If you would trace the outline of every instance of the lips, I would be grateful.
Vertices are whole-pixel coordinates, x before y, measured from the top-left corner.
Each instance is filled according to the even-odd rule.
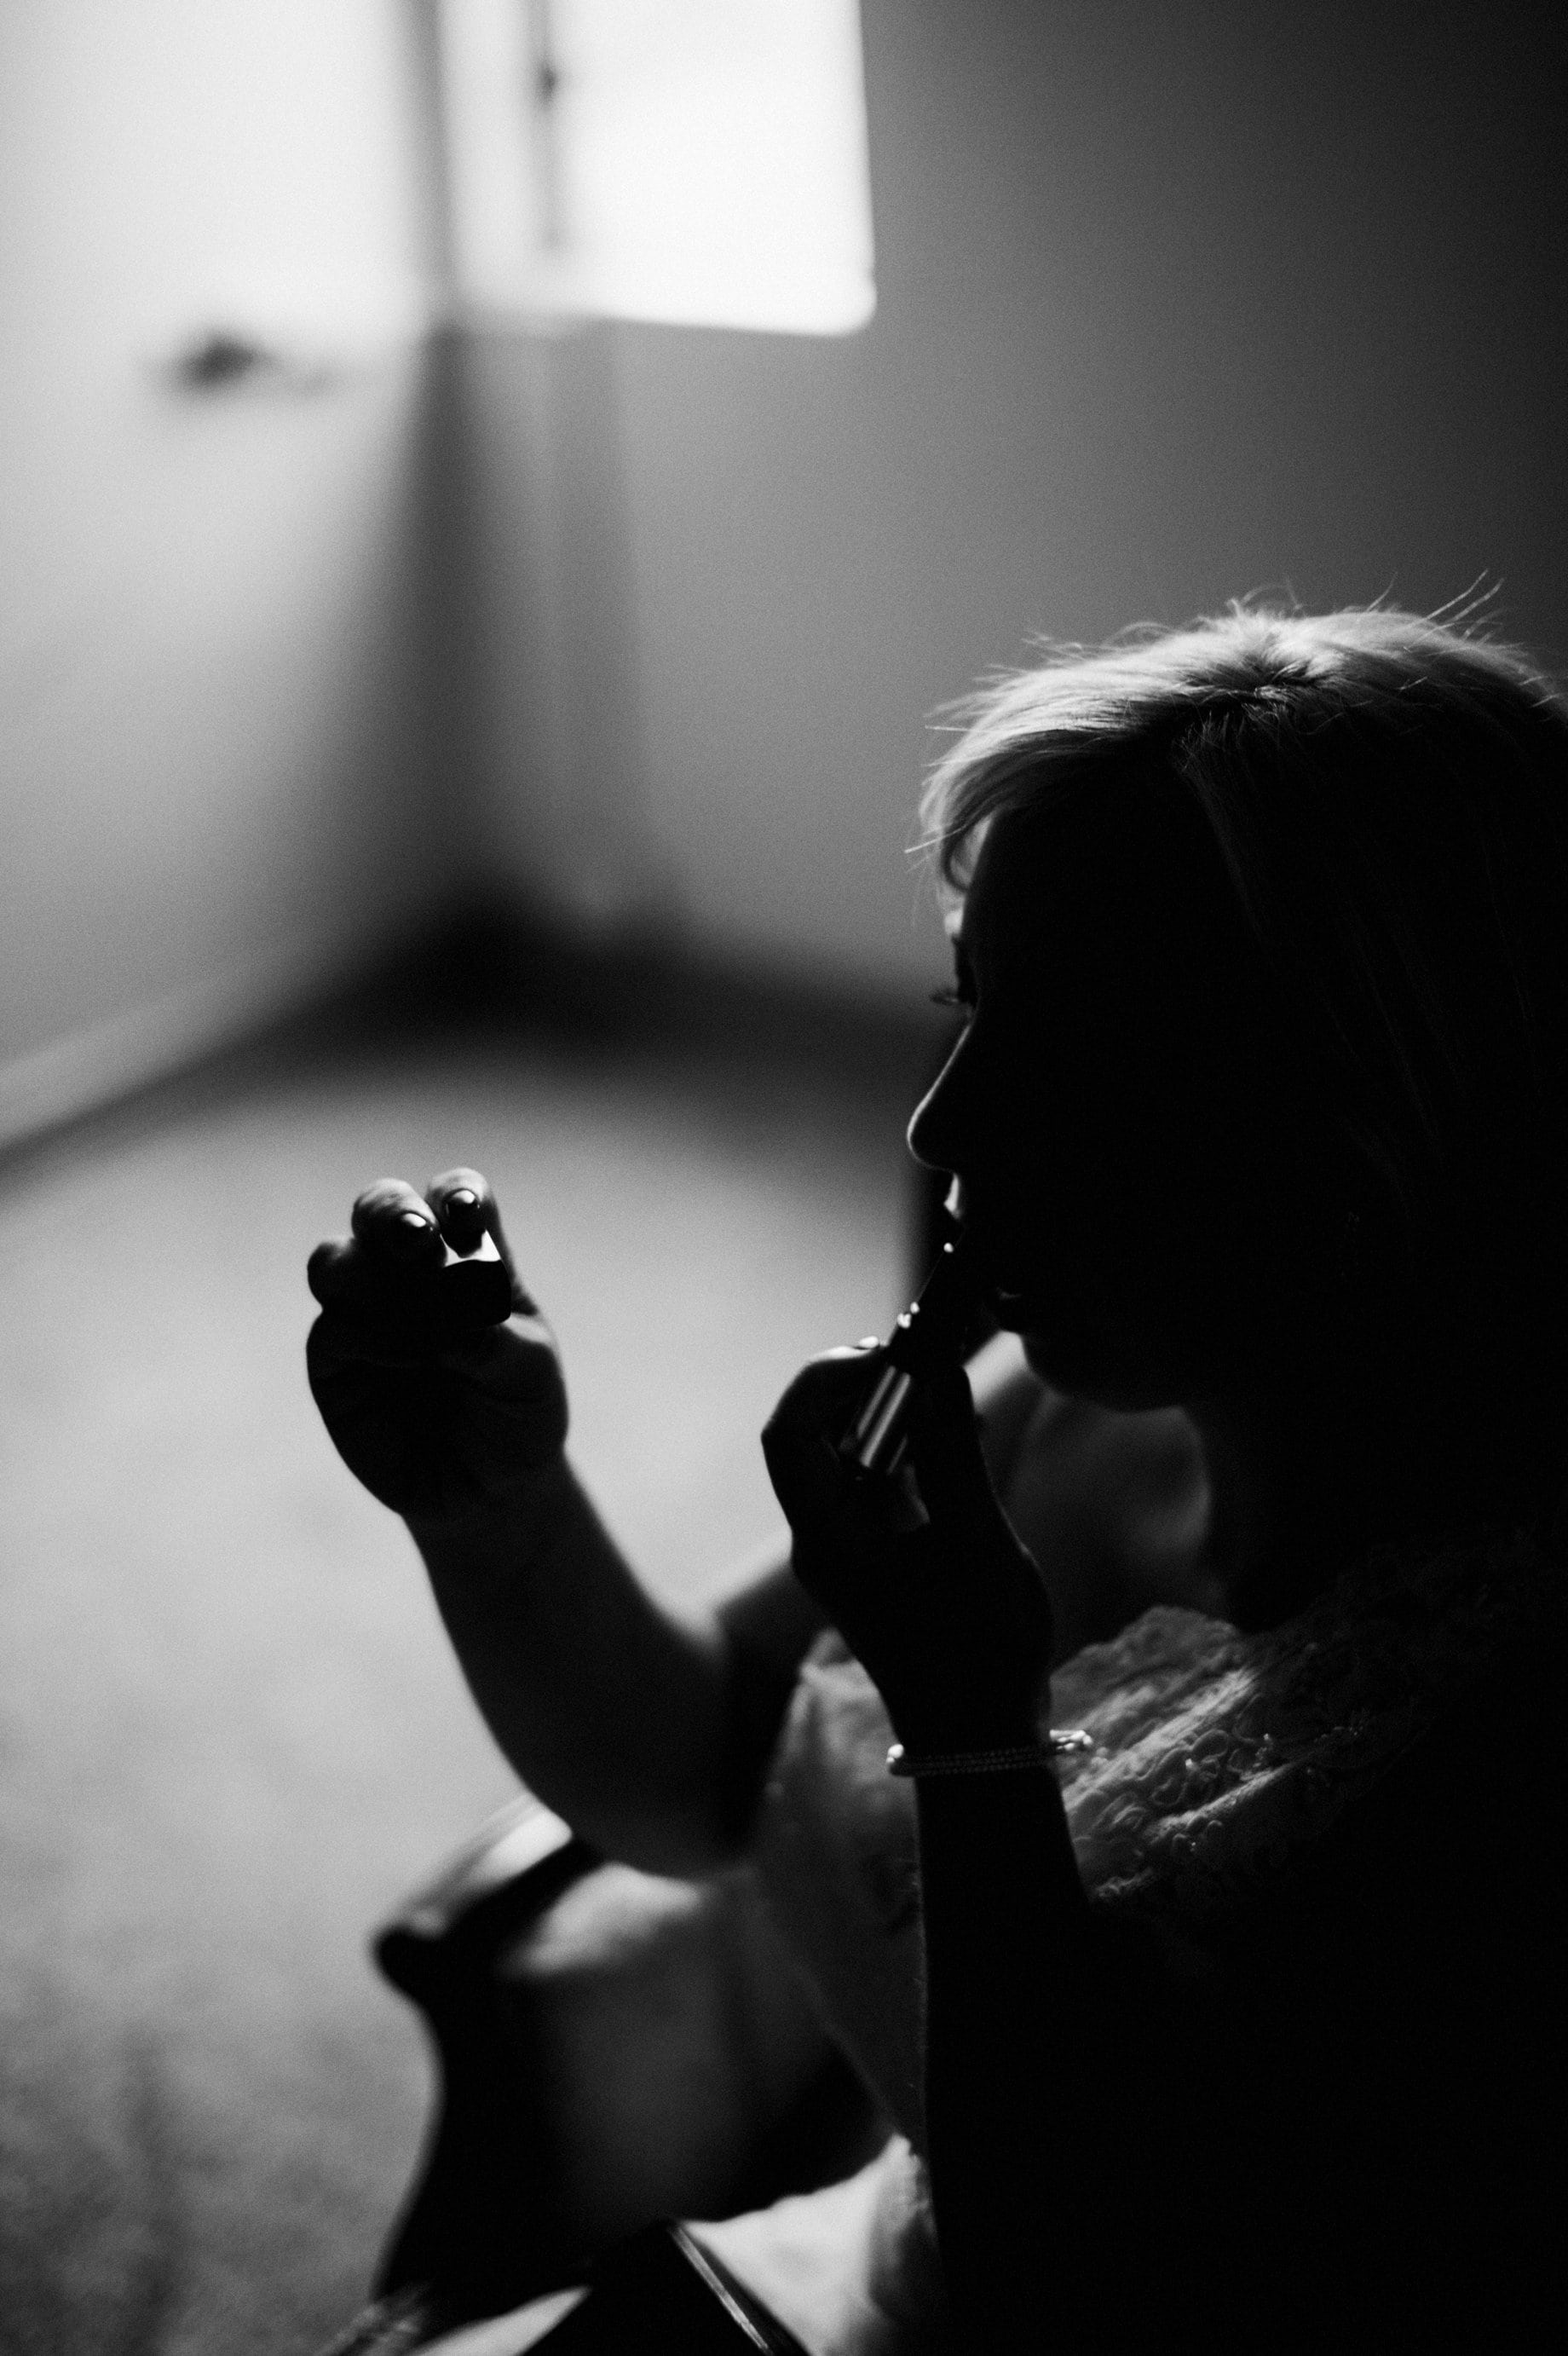
[[[1040,1316],[1040,1280],[1034,1269],[1037,1239],[1029,1221],[997,1217],[983,1194],[977,1203],[973,1181],[955,1179],[944,1207],[959,1223],[972,1280],[1004,1327],[1023,1331]]]
[[[966,1254],[977,1282],[994,1302],[1021,1301],[1021,1293],[1004,1280],[1013,1272],[1007,1267],[1005,1257],[998,1253],[983,1220],[977,1221],[971,1211],[963,1220],[962,1230]]]
[[[965,1231],[969,1242],[970,1260],[977,1284],[1003,1328],[1024,1333],[1060,1323],[1063,1307],[1061,1271],[1056,1271],[1050,1285],[1049,1304],[1042,1300],[1040,1278],[1019,1282],[1024,1272],[1018,1256],[988,1236],[971,1215]]]
[[[1027,1334],[1038,1329],[1042,1322],[1038,1310],[1031,1308],[1026,1297],[1019,1293],[1008,1293],[991,1289],[987,1295],[998,1326],[1003,1330]]]
[[[992,1273],[992,1264],[982,1250],[973,1255],[979,1288],[1000,1325],[1008,1329],[1023,1330],[1031,1318],[1030,1293],[998,1281]]]

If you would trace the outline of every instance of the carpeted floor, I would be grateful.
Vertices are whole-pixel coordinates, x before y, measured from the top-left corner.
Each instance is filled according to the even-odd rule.
[[[430,2083],[416,2022],[368,1966],[365,1937],[402,1892],[514,1787],[465,1697],[401,1526],[354,1486],[318,1428],[303,1377],[305,1254],[369,1178],[474,1162],[492,1174],[525,1270],[559,1329],[571,1385],[575,1457],[636,1560],[666,1588],[703,1590],[777,1526],[754,1435],[783,1382],[810,1351],[883,1325],[902,1292],[907,1195],[901,1133],[919,1074],[887,1059],[828,1077],[741,1051],[594,1050],[430,1037],[421,1044],[305,1056],[34,1162],[0,1191],[5,1327],[0,1421],[0,2349],[13,2356],[271,2356],[310,2350],[353,2309],[414,2158]]]

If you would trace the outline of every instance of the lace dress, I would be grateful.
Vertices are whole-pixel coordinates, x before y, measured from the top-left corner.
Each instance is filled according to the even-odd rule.
[[[1287,1624],[1253,1635],[1186,1608],[1155,1607],[1110,1642],[1087,1646],[1052,1677],[1051,1720],[1088,1730],[1095,1748],[1057,1765],[1080,1871],[1096,1906],[1156,1921],[1200,1941],[1269,1889],[1492,1668],[1528,1646],[1561,1648],[1565,1629],[1565,1575],[1531,1537],[1500,1528],[1428,1549],[1389,1549],[1364,1558]],[[816,2356],[898,2356],[946,2345],[921,2147],[920,1924],[912,1789],[885,1772],[891,1730],[874,1686],[831,1633],[807,1656],[772,1770],[755,1852],[765,1896],[837,2033],[898,2130],[880,2159],[848,2185],[702,2230],[720,2257],[756,2288]]]

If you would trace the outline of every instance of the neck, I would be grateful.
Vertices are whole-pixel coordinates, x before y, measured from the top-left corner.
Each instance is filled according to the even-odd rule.
[[[1208,1556],[1227,1615],[1248,1629],[1274,1625],[1300,1609],[1359,1554],[1374,1546],[1508,1518],[1538,1525],[1558,1505],[1568,1480],[1568,1399],[1560,1393],[1477,1381],[1473,1374],[1444,1383],[1410,1372],[1372,1386],[1339,1368],[1315,1380],[1196,1401],[1187,1408],[1203,1445],[1211,1493]]]

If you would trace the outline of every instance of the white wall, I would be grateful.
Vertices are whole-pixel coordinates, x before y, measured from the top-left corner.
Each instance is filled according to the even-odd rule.
[[[592,925],[645,916],[724,953],[899,996],[943,969],[939,930],[904,855],[933,708],[1041,629],[1085,638],[1284,580],[1311,604],[1382,594],[1432,605],[1489,573],[1506,627],[1568,653],[1562,552],[1568,323],[1554,289],[1568,224],[1560,126],[1568,17],[1514,0],[1450,9],[1357,0],[1266,11],[1232,0],[1181,11],[1132,0],[863,0],[880,307],[868,331],[841,341],[644,326],[416,343],[432,261],[406,48],[421,0],[0,0],[0,779],[5,841],[0,953],[0,1138],[295,994],[466,884],[519,890]],[[336,349],[343,368],[325,388],[176,395],[152,366],[187,330],[229,319]]]
[[[498,870],[562,900],[675,910],[699,937],[739,953],[893,991],[942,968],[940,936],[903,858],[933,708],[991,664],[1020,659],[1033,630],[1093,639],[1140,616],[1176,621],[1248,589],[1287,583],[1311,605],[1392,594],[1425,607],[1494,578],[1503,626],[1568,657],[1563,548],[1568,327],[1556,288],[1568,228],[1561,137],[1568,17],[1517,0],[1452,8],[1363,0],[1261,9],[1242,0],[1179,10],[1140,0],[863,0],[880,305],[869,329],[843,342],[621,325],[554,345],[498,337],[469,357],[494,620],[483,759]]]
[[[430,842],[417,697],[424,362],[420,345],[429,262],[405,11],[389,0],[0,0],[0,790],[4,811],[4,923],[0,926],[0,1136],[247,1020],[339,967],[442,889],[440,837]],[[282,382],[182,393],[158,369],[184,338],[213,326],[252,327],[330,366],[317,389]]]

